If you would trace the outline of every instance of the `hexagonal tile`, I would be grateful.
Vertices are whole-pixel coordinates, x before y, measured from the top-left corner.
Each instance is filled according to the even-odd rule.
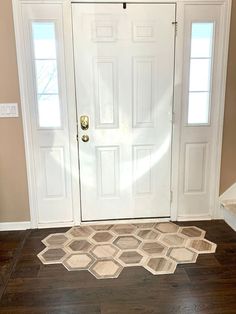
[[[110,258],[115,256],[118,252],[118,250],[114,245],[110,244],[105,244],[101,245],[97,245],[91,249],[90,253],[98,259],[105,258]]]
[[[198,255],[198,254],[194,252],[187,248],[172,248],[168,255],[171,259],[175,260],[176,262],[180,264],[185,263],[195,263],[197,259]]]
[[[95,260],[90,254],[86,253],[78,253],[76,254],[72,254],[66,258],[63,262],[63,265],[70,271],[79,270],[83,270],[87,269],[92,265]]]
[[[111,242],[113,240],[114,236],[113,234],[112,234],[108,231],[98,231],[100,232],[96,232],[91,238],[94,242],[100,243],[104,243]]]
[[[141,242],[142,241],[138,240],[135,236],[118,236],[113,243],[115,245],[120,249],[124,250],[137,249],[139,246]]]
[[[173,260],[167,257],[152,257],[148,259],[149,260],[145,263],[144,267],[153,274],[156,275],[167,274],[174,273],[177,265]]]
[[[84,226],[80,227],[74,227],[72,228],[68,231],[65,233],[70,237],[75,238],[79,238],[81,237],[86,238],[92,234],[94,232],[92,228],[88,226]]]
[[[123,268],[117,261],[111,259],[107,259],[105,260],[99,260],[94,263],[90,268],[89,270],[96,278],[100,279],[113,278],[117,278],[121,272]]]
[[[193,238],[203,238],[205,236],[206,232],[203,230],[194,226],[190,226],[186,227],[182,227],[179,229],[179,233],[180,233],[188,237]]]
[[[58,233],[56,234],[52,234],[48,236],[44,239],[43,238],[42,243],[46,245],[47,246],[55,247],[62,246],[66,245],[70,240],[64,233]]]
[[[159,239],[160,243],[161,242],[168,247],[178,247],[185,246],[186,242],[187,242],[187,238],[181,234],[163,234]]]
[[[68,253],[65,248],[55,248],[47,247],[37,255],[43,264],[57,264],[63,262],[63,261],[68,255]]]
[[[113,225],[104,225],[100,224],[102,225],[92,225],[91,227],[96,231],[107,230],[111,229]]]
[[[155,226],[155,230],[156,229],[161,232],[164,233],[173,233],[177,232],[179,228],[180,227],[175,224],[170,222],[165,222],[161,223],[157,223]]]
[[[153,228],[155,224],[156,223],[137,223],[139,224],[134,224],[137,228],[144,229]]]
[[[124,234],[131,234],[135,231],[137,227],[135,225],[129,224],[117,224],[119,225],[115,225],[112,227],[112,231],[117,234],[119,235]]]
[[[167,253],[168,249],[167,247],[160,243],[156,241],[157,242],[147,242],[142,244],[140,248],[140,250],[144,251],[147,255],[156,255],[163,256]]]
[[[188,240],[186,247],[190,248],[192,250],[197,253],[201,254],[206,253],[214,253],[216,250],[217,245],[216,244],[209,241],[205,239],[196,239],[192,240]]]
[[[145,260],[144,254],[139,251],[135,250],[129,250],[127,251],[120,252],[118,256],[117,255],[117,259],[124,267],[133,266],[137,266],[142,265]]]
[[[159,234],[156,230],[148,229],[141,229],[143,230],[139,230],[136,235],[142,239],[143,240],[155,240],[159,237],[160,233]]]
[[[73,253],[74,252],[88,252],[92,246],[92,244],[88,241],[84,239],[80,239],[82,240],[73,240],[68,244],[67,249]]]

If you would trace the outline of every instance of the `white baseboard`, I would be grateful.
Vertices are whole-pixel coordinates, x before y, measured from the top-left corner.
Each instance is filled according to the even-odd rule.
[[[54,228],[67,227],[71,227],[75,225],[75,223],[73,222],[47,222],[43,223],[38,223],[38,227],[36,227],[40,229],[49,228]]]
[[[212,219],[211,215],[207,214],[205,215],[195,215],[183,216],[179,216],[177,217],[177,221],[199,221],[208,220],[212,220]]]
[[[224,218],[225,222],[235,231],[236,231],[236,215],[226,208],[223,208]]]
[[[31,227],[31,222],[29,221],[23,221],[21,222],[0,222],[0,231],[6,231],[23,230],[30,229]]]
[[[224,193],[220,195],[220,199],[221,201],[233,199],[236,199],[236,183],[235,183],[227,189]]]

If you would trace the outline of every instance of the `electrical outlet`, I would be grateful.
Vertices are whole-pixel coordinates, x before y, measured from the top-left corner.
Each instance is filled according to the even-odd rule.
[[[18,109],[18,104],[16,103],[1,103],[0,106],[0,118],[6,118],[17,117],[19,116]]]

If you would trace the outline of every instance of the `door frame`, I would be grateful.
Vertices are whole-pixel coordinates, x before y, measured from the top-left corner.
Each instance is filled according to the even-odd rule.
[[[77,134],[77,123],[75,122],[76,106],[75,84],[74,73],[73,38],[72,31],[71,2],[76,3],[91,3],[89,0],[12,0],[16,42],[22,114],[25,148],[30,210],[31,228],[38,228],[68,226],[81,224],[80,192],[80,176],[78,163]],[[147,3],[175,3],[177,8],[176,13],[176,19],[178,22],[175,51],[174,87],[173,98],[173,109],[172,156],[172,161],[171,166],[172,170],[171,185],[172,196],[171,211],[171,220],[197,220],[204,219],[221,218],[219,199],[220,169],[221,159],[225,95],[229,36],[231,9],[231,4],[232,0],[179,0],[173,1],[167,0],[157,1],[151,0]],[[27,60],[25,52],[24,35],[22,25],[21,5],[28,4],[57,4],[61,5],[63,15],[64,35],[64,47],[66,75],[67,79],[66,85],[69,107],[69,136],[71,155],[71,172],[78,173],[78,177],[71,174],[73,207],[73,221],[69,223],[60,222],[60,223],[39,224],[38,219],[38,212],[36,192],[35,172],[34,147],[31,122],[29,109],[30,105],[28,94],[27,75],[24,65]],[[223,41],[222,52],[217,61],[221,65],[222,73],[221,84],[217,133],[215,145],[215,159],[213,167],[215,175],[211,179],[211,190],[215,211],[209,212],[208,216],[192,216],[178,217],[178,196],[179,174],[181,136],[182,108],[183,57],[184,49],[184,14],[185,6],[190,4],[217,4],[221,5],[222,15],[223,20],[222,31],[226,35]],[[101,1],[95,0],[92,3],[122,3],[124,1],[112,0],[114,1],[105,0]],[[137,0],[129,0],[128,3],[145,3],[145,1]],[[115,223],[124,222],[125,220],[116,220]],[[154,219],[146,219],[143,221],[151,221]],[[128,220],[126,221],[133,222],[138,220]],[[164,221],[169,219],[159,219]]]

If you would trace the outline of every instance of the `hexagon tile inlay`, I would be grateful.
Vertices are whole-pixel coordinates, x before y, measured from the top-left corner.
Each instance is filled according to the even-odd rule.
[[[50,234],[41,241],[47,247],[37,255],[43,264],[62,264],[69,271],[76,271],[87,270],[98,279],[113,278],[117,278],[124,267],[142,266],[150,272],[155,275],[167,274],[174,273],[177,264],[186,263],[195,263],[199,254],[214,253],[217,245],[205,239],[205,231],[194,226],[181,227],[171,222],[162,222],[158,223],[144,223],[108,225],[92,225],[88,226],[74,227],[63,233],[58,233]]]
[[[188,240],[187,247],[188,247],[192,250],[199,254],[208,253],[214,253],[216,249],[216,244],[213,243],[205,239],[197,239],[193,240]]]
[[[74,227],[70,229],[67,233],[68,236],[76,238],[81,237],[86,238],[93,233],[93,229],[87,226],[82,226],[84,227]]]
[[[180,233],[188,237],[193,238],[204,238],[206,232],[203,230],[194,226],[189,226],[191,227],[181,227],[179,231],[179,233]]]
[[[112,231],[117,234],[119,235],[124,234],[131,234],[135,231],[137,227],[135,225],[129,224],[117,224],[119,225],[115,225],[112,227]]]
[[[123,268],[117,261],[111,259],[107,260],[109,259],[105,260],[99,260],[95,262],[89,270],[95,277],[99,279],[112,278],[117,278],[121,272]]]
[[[139,251],[135,250],[131,250],[129,251],[121,251],[121,253],[117,256],[117,260],[125,267],[130,266],[137,266],[141,265],[145,258],[143,254]]]
[[[155,230],[156,228],[159,232],[166,233],[175,233],[177,232],[179,228],[180,227],[175,224],[170,222],[165,222],[161,223],[157,223],[155,227]]]
[[[118,252],[118,250],[114,245],[110,244],[105,244],[101,245],[97,245],[91,249],[90,253],[93,254],[94,257],[98,259],[106,258],[110,258],[115,256]]]
[[[44,265],[45,264],[57,264],[63,262],[64,259],[68,256],[68,252],[63,248],[53,248],[47,247],[37,255]]]
[[[73,240],[73,241],[69,243],[67,247],[69,251],[74,252],[88,252],[89,250],[92,246],[92,244],[86,240],[85,239],[81,239],[79,240]]]
[[[89,268],[93,263],[95,260],[92,256],[87,253],[80,253],[76,254],[72,254],[63,261],[63,265],[70,271],[79,270],[85,270]]]
[[[144,230],[139,230],[137,234],[137,236],[144,240],[154,240],[158,238],[160,233],[157,232],[157,231],[150,229],[142,229]]]
[[[108,230],[113,226],[111,225],[106,225],[100,224],[102,225],[93,225],[91,226],[95,231]]]
[[[198,255],[197,253],[190,250],[191,249],[180,247],[182,248],[175,248],[171,249],[170,253],[168,254],[170,258],[174,260],[178,263],[180,264],[185,263],[195,263],[197,259]]]
[[[187,241],[187,238],[181,234],[163,234],[159,239],[159,241],[168,247],[177,247],[182,246],[184,247]]]
[[[91,239],[98,243],[104,243],[109,242],[115,237],[108,231],[100,231],[98,232],[97,232],[93,235]]]
[[[155,275],[160,274],[167,274],[174,273],[174,272],[176,268],[176,264],[174,261],[167,257],[151,257],[147,262],[145,266],[143,266],[153,274]]]
[[[165,255],[168,249],[168,248],[161,243],[157,242],[145,242],[147,243],[143,243],[140,248],[145,253],[148,255],[158,255],[160,256]]]
[[[43,238],[42,243],[46,245],[47,246],[55,247],[59,247],[64,245],[70,241],[70,239],[63,233],[60,233],[56,234],[52,234],[48,236],[44,239]]]
[[[120,236],[116,238],[116,240],[112,243],[115,245],[120,249],[124,250],[129,249],[137,249],[139,246],[141,242],[141,241],[136,238],[137,237],[131,236]]]

